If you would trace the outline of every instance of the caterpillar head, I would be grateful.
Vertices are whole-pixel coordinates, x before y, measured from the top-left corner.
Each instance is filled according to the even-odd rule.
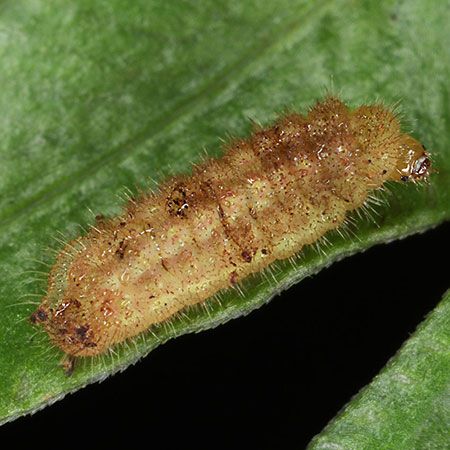
[[[402,181],[412,181],[414,182],[427,179],[430,174],[431,164],[430,156],[422,144],[410,136],[408,135],[403,135],[401,142],[401,156],[399,159],[397,167],[398,179]]]

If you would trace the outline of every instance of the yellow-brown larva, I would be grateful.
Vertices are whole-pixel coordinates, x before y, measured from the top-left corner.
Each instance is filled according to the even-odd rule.
[[[146,194],[128,205],[121,217],[100,220],[89,233],[70,242],[59,255],[49,277],[48,292],[31,318],[34,323],[42,324],[53,342],[70,356],[89,356],[104,353],[112,346],[145,331],[154,324],[166,321],[187,306],[205,302],[216,293],[233,285],[253,273],[259,272],[272,263],[296,255],[306,244],[312,244],[330,230],[340,227],[349,212],[362,206],[371,192],[381,187],[387,181],[415,181],[428,177],[430,160],[422,145],[407,134],[401,132],[398,120],[391,111],[381,105],[363,106],[351,111],[338,98],[328,98],[312,108],[307,116],[294,114],[283,117],[274,125],[257,131],[247,139],[231,143],[221,159],[211,159],[194,169],[191,176],[180,176],[168,180],[157,193]]]

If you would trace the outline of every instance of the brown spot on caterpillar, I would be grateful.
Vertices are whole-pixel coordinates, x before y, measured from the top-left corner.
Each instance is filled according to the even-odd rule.
[[[88,329],[89,331],[89,326],[85,325],[84,326],[80,326],[75,329],[77,330],[75,330],[78,337],[81,341],[86,341],[87,337]]]
[[[238,281],[238,275],[236,271],[232,271],[234,272],[231,272],[229,279],[230,284],[232,285],[236,285]]]
[[[252,261],[252,257],[251,253],[247,251],[243,251],[241,254],[241,255],[245,262],[251,263],[250,262]]]
[[[48,319],[48,315],[43,309],[39,308],[30,316],[30,321],[34,324],[45,321]]]
[[[120,259],[122,259],[124,258],[124,254],[127,247],[127,242],[126,244],[125,240],[122,240],[119,244],[119,246],[117,250],[116,249],[116,253]]]
[[[168,265],[167,267],[167,262],[163,257],[160,262],[161,262],[161,265],[166,272],[169,272]]]
[[[427,152],[419,142],[401,131],[399,122],[391,111],[380,105],[365,105],[352,110],[336,98],[329,98],[311,108],[307,115],[293,114],[283,117],[272,126],[260,129],[247,139],[230,143],[222,158],[208,160],[194,169],[191,176],[175,177],[162,185],[159,193],[145,194],[129,203],[122,216],[101,221],[88,234],[73,241],[59,254],[49,276],[48,292],[31,320],[43,326],[54,343],[70,356],[90,356],[104,353],[112,346],[147,330],[150,326],[169,320],[184,307],[205,302],[220,291],[235,285],[247,276],[261,271],[276,261],[293,257],[307,245],[314,244],[328,232],[341,226],[351,211],[363,207],[370,194],[388,181],[410,180],[414,182],[428,178],[430,171],[430,160]]]
[[[187,197],[186,188],[182,184],[178,184],[171,192],[167,199],[167,207],[170,215],[176,216],[182,218],[186,217],[187,210],[189,206],[187,202]]]

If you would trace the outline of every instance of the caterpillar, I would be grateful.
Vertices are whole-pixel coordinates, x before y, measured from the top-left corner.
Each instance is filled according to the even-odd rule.
[[[32,322],[43,326],[53,343],[71,357],[92,356],[104,353],[113,346],[147,330],[153,325],[169,320],[186,307],[205,302],[220,291],[236,285],[251,274],[259,272],[275,262],[298,254],[304,246],[315,243],[329,231],[344,226],[348,213],[363,206],[369,195],[389,181],[418,181],[428,178],[431,164],[429,154],[418,141],[401,131],[399,121],[392,111],[381,105],[364,105],[352,110],[336,97],[329,97],[313,106],[305,116],[295,113],[283,116],[272,126],[257,129],[250,137],[229,143],[221,158],[212,158],[193,168],[191,175],[174,176],[163,183],[157,192],[144,193],[128,204],[120,216],[107,219],[100,217],[88,233],[69,242],[58,255],[49,275],[47,294],[31,317]]]

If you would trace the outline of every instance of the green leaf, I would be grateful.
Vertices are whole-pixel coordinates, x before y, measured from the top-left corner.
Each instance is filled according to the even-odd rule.
[[[0,153],[0,278],[0,423],[37,409],[85,385],[126,367],[165,341],[180,334],[208,328],[248,312],[268,301],[274,294],[332,262],[381,242],[386,242],[431,227],[450,217],[450,98],[448,88],[450,65],[447,48],[450,13],[443,1],[430,6],[425,0],[412,0],[401,4],[391,1],[327,1],[271,0],[182,2],[178,1],[62,0],[57,4],[43,0],[6,0],[0,3],[0,84]],[[54,256],[48,249],[61,247],[53,238],[68,240],[94,221],[92,214],[115,214],[124,202],[116,197],[127,189],[148,188],[168,174],[187,171],[190,163],[201,160],[205,146],[212,155],[220,154],[221,138],[249,135],[252,119],[267,124],[288,107],[303,111],[332,86],[352,106],[381,99],[389,105],[400,101],[406,127],[431,150],[437,170],[428,187],[420,189],[404,185],[393,186],[389,206],[380,207],[378,225],[360,220],[356,240],[331,236],[332,245],[323,256],[309,249],[298,266],[280,262],[273,271],[276,282],[255,276],[244,283],[245,297],[226,292],[222,304],[187,311],[187,317],[136,340],[133,345],[119,347],[115,356],[82,361],[72,377],[65,376],[59,365],[61,353],[50,345],[45,334],[34,331],[27,319],[46,284],[45,278]]]
[[[312,450],[331,449],[441,449],[448,448],[448,432],[450,424],[449,404],[450,396],[450,290],[441,302],[406,343],[399,352],[370,384],[359,393],[325,429],[320,435],[316,436],[307,448]]]

